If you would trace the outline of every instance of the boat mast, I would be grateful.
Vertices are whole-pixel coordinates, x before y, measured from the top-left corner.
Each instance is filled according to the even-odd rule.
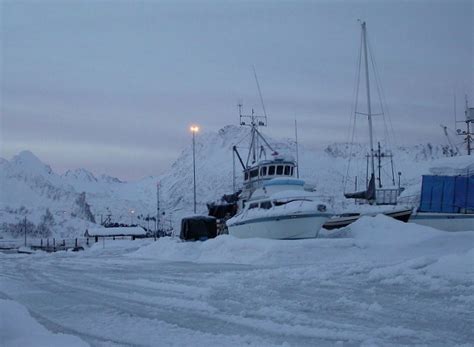
[[[367,50],[366,27],[366,23],[362,22],[361,26],[362,30],[364,50],[364,58],[365,66],[366,82],[367,102],[368,114],[367,112],[369,127],[370,148],[371,168],[371,177],[375,176],[374,148],[373,139],[373,133],[372,116],[371,109],[370,86],[369,78],[368,57]]]

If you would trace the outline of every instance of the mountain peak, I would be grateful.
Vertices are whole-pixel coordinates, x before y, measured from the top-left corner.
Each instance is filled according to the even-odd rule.
[[[14,156],[11,161],[12,165],[20,169],[29,173],[42,173],[51,174],[52,170],[50,166],[45,164],[35,155],[31,151],[25,150]]]
[[[100,180],[109,183],[124,183],[124,182],[117,178],[109,175],[103,174],[102,173],[99,177]]]
[[[66,171],[63,175],[63,177],[92,182],[96,182],[97,180],[93,173],[85,169],[79,168],[80,169],[70,170]]]

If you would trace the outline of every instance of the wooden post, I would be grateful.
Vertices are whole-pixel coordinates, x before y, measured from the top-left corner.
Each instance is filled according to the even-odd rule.
[[[79,239],[75,238],[75,248],[79,247],[78,246],[78,240]]]
[[[43,239],[41,239],[41,243],[40,244],[41,248],[43,248]]]
[[[53,251],[55,252],[56,251],[55,238],[53,238]]]
[[[65,247],[65,239],[63,239],[63,247]]]

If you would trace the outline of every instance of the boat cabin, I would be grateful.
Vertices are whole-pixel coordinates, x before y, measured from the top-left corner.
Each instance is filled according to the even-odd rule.
[[[244,170],[244,189],[252,190],[260,187],[264,181],[279,177],[293,177],[295,173],[295,162],[291,160],[279,159],[274,159],[272,160],[267,160],[261,161],[254,166]]]

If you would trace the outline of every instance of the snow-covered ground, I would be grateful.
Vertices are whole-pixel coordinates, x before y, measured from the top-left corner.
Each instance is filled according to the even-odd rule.
[[[60,334],[53,334],[40,324],[31,316],[26,308],[14,301],[0,298],[0,310],[2,313],[0,316],[0,341],[2,346],[7,347],[25,347],[34,346],[38,347],[42,346],[47,347],[61,347],[65,346],[74,347],[85,347],[89,345],[75,336]]]
[[[251,345],[257,346],[372,345],[437,345],[441,346],[472,345],[474,336],[474,232],[447,233],[412,224],[404,224],[382,216],[363,218],[349,227],[334,233],[320,234],[321,238],[311,240],[281,241],[255,239],[239,240],[226,235],[204,242],[186,243],[173,239],[99,242],[85,252],[24,255],[0,254],[0,299],[13,299],[27,307],[33,317],[52,332],[74,335],[94,346],[154,346],[158,345],[195,346],[218,346]],[[13,313],[2,311],[2,318],[8,322]]]

